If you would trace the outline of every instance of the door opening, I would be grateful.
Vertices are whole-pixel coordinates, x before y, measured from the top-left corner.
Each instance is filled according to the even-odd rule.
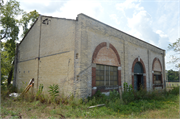
[[[142,75],[137,75],[137,88],[138,92],[142,87],[143,89],[143,83],[142,79],[143,81]]]

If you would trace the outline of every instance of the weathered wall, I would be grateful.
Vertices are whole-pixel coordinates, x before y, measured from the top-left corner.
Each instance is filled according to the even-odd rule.
[[[64,95],[73,93],[74,83],[74,50],[75,28],[75,20],[71,20],[55,18],[50,17],[46,16],[40,16],[38,20],[31,29],[19,46],[19,54],[17,68],[17,83],[16,83],[19,88],[21,87],[25,87],[25,85],[23,85],[23,81],[24,82],[28,83],[31,78],[34,78],[35,80],[34,88],[37,89],[40,84],[44,84],[44,92],[46,92],[47,93],[49,85],[58,84],[60,89],[59,88],[60,92],[64,91],[67,93]]]
[[[151,57],[150,58],[151,65],[150,70],[151,68],[150,73],[151,74],[150,77],[151,77],[150,80],[151,78],[150,85],[151,89],[153,89],[153,82],[152,77],[153,79],[152,75],[153,71],[152,67],[153,69],[152,65],[153,67],[153,60],[156,58],[158,58],[161,64],[162,69],[162,73],[163,85],[163,89],[165,85],[165,77],[166,79],[165,74],[165,66],[164,61],[165,63],[164,58],[163,54],[165,53],[160,54],[156,52],[152,51],[150,53]],[[157,87],[156,89],[158,89]]]
[[[18,50],[18,57],[17,55],[18,62],[15,68],[17,68],[16,81],[16,86],[19,88],[24,88],[26,86],[30,79],[34,78],[35,80],[35,84],[37,84],[37,77],[38,59],[39,44],[40,26],[40,18],[38,18],[38,19],[31,29],[26,35],[22,42],[20,44]],[[36,86],[35,87],[36,89]]]
[[[48,92],[49,88],[48,88],[50,85],[57,84],[59,85],[59,90],[62,95],[63,92],[66,96],[67,95],[73,94],[73,90],[74,76],[74,51],[69,51],[71,52],[66,52],[55,55],[50,56],[41,58],[40,60],[39,69],[39,76],[38,85],[43,84],[44,88],[44,92]]]
[[[66,95],[67,94],[73,93],[74,71],[74,49],[75,29],[75,21],[73,20],[62,19],[54,18],[43,16],[42,21],[46,19],[45,24],[42,24],[41,29],[40,50],[40,55],[39,72],[39,76],[38,85],[43,84],[45,87],[45,91],[46,93],[49,89],[48,88],[49,86],[54,84],[58,84],[60,89],[60,92],[65,91]],[[48,20],[48,25],[47,23]]]
[[[29,83],[30,79],[34,78],[35,80],[35,84],[37,84],[37,75],[38,63],[38,59],[34,59],[32,60],[21,62],[18,63],[17,73],[16,76],[17,76],[16,81],[17,79],[16,86],[20,89],[24,89],[27,85]],[[36,89],[36,85],[34,88]]]
[[[40,18],[38,18],[38,20],[27,34],[23,40],[20,44],[19,47],[19,54],[18,61],[21,61],[30,60],[34,59],[38,57],[39,45],[40,28]]]
[[[81,96],[87,96],[91,93],[92,89],[91,85],[92,81],[92,56],[95,49],[99,44],[103,42],[107,42],[107,44],[112,44],[116,49],[120,57],[121,65],[121,84],[125,83],[123,82],[128,82],[128,84],[132,84],[132,76],[133,74],[132,69],[133,61],[139,56],[142,60],[144,62],[146,73],[143,75],[146,76],[146,84],[147,90],[151,90],[152,88],[152,64],[153,60],[155,57],[159,58],[162,63],[163,67],[162,67],[164,71],[164,65],[162,59],[164,58],[163,53],[164,55],[164,51],[158,48],[136,38],[111,27],[82,14],[78,14],[78,21],[80,26],[81,32],[81,42],[80,51],[79,53],[81,57],[80,58],[80,72],[82,72],[80,76],[81,82],[82,82],[80,86],[81,90]]]
[[[61,52],[74,50],[74,46],[75,32],[75,21],[73,20],[62,19],[58,18],[54,18],[43,16],[42,19],[43,22],[45,19],[49,19],[45,21],[45,24],[42,24],[41,29],[40,49],[40,57],[46,56],[47,55],[59,53]],[[48,20],[48,25],[47,23]]]
[[[72,94],[78,95],[81,97],[86,97],[91,95],[92,87],[92,56],[96,47],[102,42],[106,42],[108,49],[110,44],[114,46],[120,56],[121,84],[125,82],[132,85],[132,76],[133,74],[132,69],[133,61],[139,56],[144,63],[146,72],[144,75],[146,76],[146,82],[147,90],[153,89],[152,78],[152,64],[155,57],[159,59],[161,63],[163,71],[163,77],[165,72],[164,65],[164,56],[165,52],[158,48],[136,38],[120,31],[116,29],[93,19],[83,14],[79,14],[76,20],[70,20],[66,19],[56,18],[45,16],[40,17],[36,24],[32,28],[25,38],[21,43],[19,47],[19,60],[17,69],[18,86],[20,83],[18,82],[27,82],[28,78],[35,78],[35,86],[38,87],[38,85],[43,84],[45,92],[47,92],[50,85],[54,84],[58,84],[60,88],[60,91],[65,91]]]

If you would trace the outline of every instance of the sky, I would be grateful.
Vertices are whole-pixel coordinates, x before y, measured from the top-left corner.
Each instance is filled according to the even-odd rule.
[[[33,11],[34,10],[38,10],[39,14],[44,15],[62,18],[76,19],[78,14],[83,13],[91,17],[111,26],[132,35],[142,40],[152,44],[162,49],[166,50],[165,63],[167,71],[171,69],[175,70],[179,70],[175,66],[175,64],[171,64],[167,63],[171,60],[171,55],[175,54],[175,52],[171,50],[168,50],[168,45],[176,41],[180,36],[180,0],[16,0],[20,2],[20,7],[27,12]]]

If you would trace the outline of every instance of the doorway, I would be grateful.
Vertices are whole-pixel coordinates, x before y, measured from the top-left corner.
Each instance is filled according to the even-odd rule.
[[[142,88],[144,88],[143,75],[143,68],[141,63],[139,62],[138,61],[135,65],[134,70],[134,85],[133,83],[134,87],[134,90],[138,91]]]
[[[143,89],[143,77],[142,79],[143,75],[137,75],[137,88],[138,92],[142,87]]]

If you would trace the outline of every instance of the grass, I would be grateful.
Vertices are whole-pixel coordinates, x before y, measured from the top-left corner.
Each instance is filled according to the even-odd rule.
[[[179,96],[173,96],[163,101],[146,101],[132,102],[126,105],[125,105],[117,111],[115,110],[111,107],[103,106],[105,107],[98,107],[90,109],[87,109],[88,105],[84,104],[80,104],[79,106],[73,106],[69,104],[67,105],[48,104],[44,104],[39,101],[32,102],[22,101],[16,101],[12,99],[10,99],[2,100],[1,109],[1,117],[3,118],[7,118],[11,117],[15,118],[19,118],[20,116],[24,118],[60,118],[64,117],[69,118],[178,118],[179,116]],[[151,109],[147,109],[151,106],[152,106]]]
[[[27,100],[27,97],[22,97],[15,99],[16,98],[11,98],[7,96],[1,97],[1,117],[4,118],[48,118],[52,119],[57,118],[179,118],[179,101],[180,97],[177,93],[177,88],[174,88],[174,91],[158,93],[156,92],[149,93],[145,92],[146,97],[142,95],[142,92],[137,94],[133,93],[137,96],[126,102],[125,101],[129,96],[127,92],[123,99],[124,101],[120,101],[119,96],[115,91],[110,93],[110,96],[108,97],[98,92],[97,91],[96,95],[90,98],[82,100],[82,99],[79,100],[75,98],[71,97],[69,99],[65,98],[58,102],[46,101],[43,102],[39,99]],[[103,102],[106,106],[89,109],[87,107],[98,104],[102,104]],[[32,97],[30,93],[28,97]],[[153,97],[155,94],[156,98]],[[47,97],[44,98],[47,100]]]

